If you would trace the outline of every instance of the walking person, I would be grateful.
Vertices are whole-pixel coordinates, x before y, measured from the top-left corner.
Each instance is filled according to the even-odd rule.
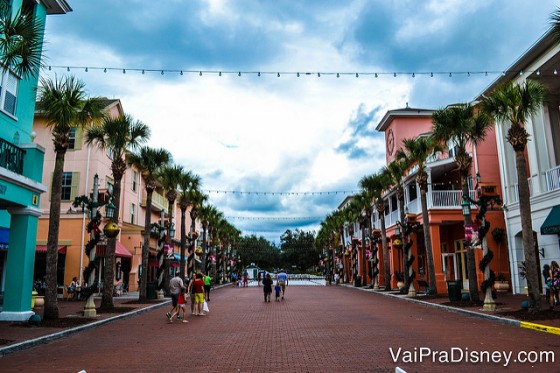
[[[184,288],[184,284],[182,279],[181,279],[179,271],[177,271],[174,277],[170,280],[169,285],[169,290],[171,295],[172,305],[172,309],[166,313],[166,317],[168,318],[169,322],[172,322],[173,315],[177,315],[178,311],[178,299],[182,289]]]
[[[552,285],[551,270],[549,265],[545,264],[543,267],[543,271],[542,272],[545,282],[545,298],[548,305],[552,308],[553,308],[554,303],[551,295],[552,289]]]
[[[276,300],[278,303],[280,300],[281,287],[278,282],[276,282],[275,288],[275,292]]]
[[[212,284],[212,278],[211,278],[208,273],[205,277],[204,275],[204,289],[205,297],[206,301],[210,302],[210,297],[209,297]]]
[[[273,281],[270,275],[271,274],[267,274],[264,279],[263,281],[263,285],[264,301],[266,302],[270,302],[270,297],[271,297]]]
[[[193,283],[193,287],[195,298],[195,311],[194,316],[204,316],[203,310],[204,298],[204,282],[202,278],[203,277],[202,273],[197,273],[196,278]]]
[[[285,292],[286,285],[288,284],[288,278],[287,274],[283,271],[279,273],[277,277],[278,282],[281,288],[281,299],[284,300]]]
[[[551,287],[553,299],[553,303],[554,305],[558,305],[560,301],[559,297],[560,289],[560,267],[556,261],[552,261],[550,270],[551,272],[552,287]]]
[[[193,272],[189,280],[189,284],[187,290],[187,295],[190,296],[191,306],[191,314],[195,316],[195,305],[196,307],[194,288],[195,275]]]
[[[186,291],[184,287],[182,287],[178,298],[176,310],[177,311],[172,314],[170,321],[172,320],[174,316],[178,316],[175,318],[179,321],[183,320],[182,321],[183,323],[187,323],[186,316]]]

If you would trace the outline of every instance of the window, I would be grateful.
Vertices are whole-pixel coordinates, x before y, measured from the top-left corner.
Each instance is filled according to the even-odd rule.
[[[69,139],[69,144],[68,149],[75,149],[76,135],[76,129],[75,127],[71,129]]]
[[[137,190],[137,180],[138,174],[134,169],[132,172],[132,190],[135,191]]]
[[[136,205],[133,203],[131,203],[130,218],[130,223],[133,224],[135,223],[135,215]]]
[[[409,201],[413,201],[417,199],[417,192],[416,183],[412,183],[408,185]]]
[[[114,183],[114,181],[112,179],[108,178],[106,182],[106,188],[107,192],[111,195],[113,195]]]
[[[0,109],[5,112],[13,116],[17,115],[16,114],[17,94],[18,93],[19,79],[16,75],[9,71],[3,70],[2,75],[0,81]]]
[[[70,200],[71,194],[72,174],[73,173],[68,172],[64,172],[62,178],[62,185],[61,196],[61,200]]]

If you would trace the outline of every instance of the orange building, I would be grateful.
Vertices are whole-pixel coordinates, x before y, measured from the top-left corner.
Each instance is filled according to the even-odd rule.
[[[404,179],[404,207],[419,224],[429,224],[438,293],[447,293],[447,281],[460,281],[462,289],[468,290],[469,284],[465,243],[464,219],[461,206],[462,198],[460,179],[454,157],[456,153],[455,145],[451,143],[445,153],[436,155],[427,162],[428,184],[427,201],[429,222],[424,222],[422,218],[420,199],[420,191],[415,180],[416,172],[412,170]],[[394,159],[396,151],[402,146],[403,139],[416,137],[428,134],[432,131],[432,110],[407,108],[388,111],[377,125],[376,130],[384,132],[386,145],[386,163],[388,164]],[[397,288],[397,283],[403,273],[403,251],[396,241],[396,228],[400,220],[399,213],[399,203],[394,189],[385,194],[385,221],[389,258],[383,258],[383,250],[380,242],[378,253],[379,284],[382,288],[389,281],[392,288]],[[491,130],[482,144],[467,149],[473,158],[472,167],[468,180],[471,198],[476,199],[477,173],[481,178],[482,182],[495,184],[499,192],[501,188],[495,133]],[[494,241],[491,232],[497,228],[506,228],[502,209],[497,206],[494,210],[489,210],[486,214],[486,220],[490,222],[491,230],[486,236],[488,247],[495,253],[490,268],[510,280],[507,243]],[[428,281],[427,257],[423,231],[421,228],[410,236],[413,241],[412,252],[415,258],[412,267],[416,275],[414,282],[415,289],[423,288]],[[365,265],[367,275],[366,282],[371,283],[372,264],[369,240],[362,240],[362,231],[356,223],[354,229],[355,244],[359,251],[353,259],[357,265],[358,274],[362,273]],[[485,277],[477,267],[482,257],[482,250],[475,249],[478,282],[479,286]],[[372,225],[373,229],[381,229],[378,212],[373,208]],[[389,260],[391,271],[391,279],[384,279],[384,260]],[[351,249],[351,236],[345,228],[347,249]],[[363,263],[362,242],[366,242],[366,263]],[[474,221],[477,209],[473,204],[471,213]]]

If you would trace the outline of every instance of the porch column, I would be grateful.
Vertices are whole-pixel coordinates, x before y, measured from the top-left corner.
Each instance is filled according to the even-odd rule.
[[[15,209],[8,209],[11,215],[9,244],[6,269],[6,282],[4,298],[3,310],[0,314],[0,321],[27,321],[34,313],[31,309],[35,253],[36,249],[36,237],[38,222],[38,218],[41,214],[40,210],[33,208],[17,208]]]

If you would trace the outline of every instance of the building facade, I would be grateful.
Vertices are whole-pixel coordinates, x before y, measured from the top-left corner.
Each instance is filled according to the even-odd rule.
[[[37,76],[22,77],[17,75],[10,69],[3,69],[0,94],[0,240],[0,289],[2,309],[0,320],[24,321],[34,314],[31,310],[31,299],[38,219],[41,214],[40,207],[41,194],[48,190],[42,183],[42,169],[44,154],[44,148],[34,140],[33,123],[37,82]],[[10,2],[14,14],[24,7],[30,10],[44,25],[47,15],[56,14],[64,14],[72,10],[65,0],[50,0],[30,1],[14,0]]]

